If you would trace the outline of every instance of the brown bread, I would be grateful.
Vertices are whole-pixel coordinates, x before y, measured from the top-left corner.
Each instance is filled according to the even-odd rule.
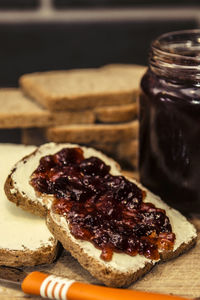
[[[22,75],[19,81],[20,85],[25,93],[45,107],[51,110],[83,110],[89,108],[99,107],[103,106],[122,105],[130,103],[135,100],[138,94],[140,79],[146,68],[141,66],[133,65],[126,67],[124,66],[119,68],[110,66],[97,69],[91,69],[69,70],[42,72]]]
[[[98,142],[106,143],[109,142],[113,142],[126,141],[134,139],[138,136],[138,120],[133,120],[135,121],[125,123],[111,124],[84,124],[78,125],[60,126],[52,127],[47,130],[47,137],[49,141],[58,142],[58,143],[63,142],[73,143],[86,144]]]

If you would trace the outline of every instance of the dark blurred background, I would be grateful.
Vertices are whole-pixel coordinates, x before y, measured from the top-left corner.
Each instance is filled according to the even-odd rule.
[[[183,1],[175,0],[0,0],[0,86],[16,86],[20,75],[25,73],[46,70],[65,69],[91,67],[97,67],[109,63],[133,63],[146,65],[151,41],[159,35],[166,32],[177,30],[198,28],[200,23],[200,0],[188,0]]]
[[[177,30],[198,28],[200,24],[200,0],[195,0],[82,0],[0,0],[0,87],[18,86],[18,77],[25,73],[48,70],[95,67],[110,63],[133,63],[146,65],[148,60],[148,53],[151,41],[161,34],[167,32]],[[21,129],[6,129],[0,131],[0,142],[19,142],[21,138]]]

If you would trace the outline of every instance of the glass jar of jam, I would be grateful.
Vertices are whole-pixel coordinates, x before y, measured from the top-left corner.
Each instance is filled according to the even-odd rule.
[[[188,30],[164,34],[152,42],[149,61],[149,67],[142,79],[141,84],[141,92],[139,102],[140,106],[139,111],[140,128],[139,137],[140,141],[139,158],[139,164],[140,178],[142,183],[151,190],[159,195],[173,207],[178,209],[184,213],[189,214],[193,212],[200,213],[200,30]]]

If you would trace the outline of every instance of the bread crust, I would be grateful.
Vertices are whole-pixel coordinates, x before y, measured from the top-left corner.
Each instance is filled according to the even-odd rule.
[[[95,110],[94,109],[97,121],[104,123],[111,123],[124,122],[128,122],[136,118],[138,110],[137,104],[138,103],[134,102],[133,103],[125,105],[119,106],[98,107]]]
[[[47,214],[47,208],[39,202],[35,202],[30,199],[25,195],[21,194],[19,190],[15,190],[14,192],[10,192],[13,190],[14,186],[14,182],[12,178],[12,176],[15,171],[15,169],[13,169],[12,173],[7,177],[4,188],[5,192],[6,195],[9,200],[14,203],[18,206],[24,210],[29,212],[33,214],[41,217],[45,217]]]
[[[119,136],[121,141],[127,141],[138,138],[138,119],[130,122],[125,123],[113,124],[86,124],[74,125],[64,126],[66,125],[61,126],[51,127],[47,129],[47,139],[54,142],[59,143],[63,142],[64,143],[78,143],[82,144],[93,143],[101,141],[103,143],[114,143],[119,142]]]
[[[197,237],[195,237],[191,239],[189,243],[183,243],[174,251],[168,251],[160,253],[161,259],[162,261],[166,261],[177,257],[183,253],[188,251],[188,250],[194,246],[197,240]]]
[[[24,250],[16,250],[0,249],[0,265],[10,266],[15,267],[28,266],[32,266],[50,263],[54,261],[57,256],[58,250],[59,252],[59,248],[56,239],[51,247],[50,245],[47,247],[42,246],[35,250],[30,250],[25,248]]]

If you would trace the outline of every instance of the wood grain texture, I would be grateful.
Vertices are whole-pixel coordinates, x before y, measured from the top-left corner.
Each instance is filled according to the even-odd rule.
[[[154,267],[152,271],[129,287],[131,289],[177,295],[189,298],[196,298],[200,297],[200,222],[200,218],[194,217],[192,221],[198,229],[198,238],[197,245],[191,250],[177,258],[165,263],[161,263]],[[87,271],[83,269],[73,257],[64,250],[57,261],[50,265],[44,265],[42,266],[25,268],[25,270],[29,272],[34,270],[43,271],[57,275],[66,277],[84,282],[87,282],[95,284],[100,284],[97,280],[90,275]],[[13,300],[32,299],[37,300],[42,298],[26,296],[19,289],[15,290],[9,285],[6,286],[1,284],[0,287],[0,299],[9,299]]]

